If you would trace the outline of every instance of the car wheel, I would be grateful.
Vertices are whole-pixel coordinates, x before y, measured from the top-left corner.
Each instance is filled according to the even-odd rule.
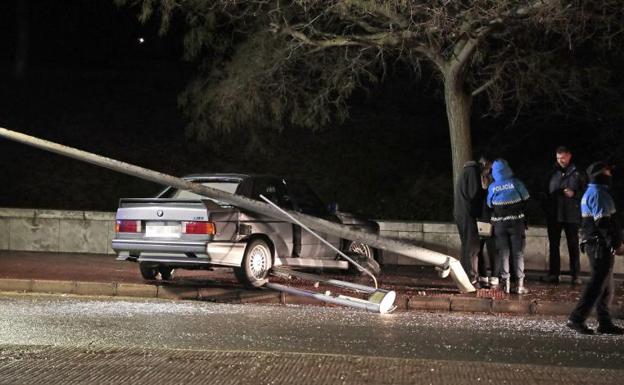
[[[163,266],[162,265],[158,267],[158,270],[161,276],[161,279],[166,281],[171,280],[173,279],[175,270],[173,267]]]
[[[373,248],[366,244],[361,242],[350,242],[345,253],[360,265],[368,270],[375,276],[379,276],[381,269],[380,265],[375,259],[375,252]],[[349,271],[354,274],[366,274],[351,263],[349,265]]]
[[[271,250],[265,241],[261,240],[254,240],[248,244],[243,259],[241,268],[235,268],[235,275],[240,282],[248,286],[256,288],[262,286],[268,282],[268,274],[272,265],[271,254]]]
[[[158,268],[158,266],[159,265],[141,262],[139,263],[139,267],[142,277],[146,280],[155,280],[160,272]]]
[[[347,254],[358,254],[365,257],[370,259],[374,259],[375,255],[374,249],[368,245],[364,243],[355,241],[350,241],[346,250]]]

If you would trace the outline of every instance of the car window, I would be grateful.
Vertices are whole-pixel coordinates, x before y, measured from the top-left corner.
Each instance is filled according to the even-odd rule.
[[[256,178],[253,182],[253,187],[252,198],[258,200],[263,201],[260,197],[261,194],[279,206],[286,209],[292,209],[291,199],[287,196],[285,187],[283,181],[275,178]]]
[[[293,203],[299,211],[308,214],[319,216],[328,213],[324,203],[316,194],[305,182],[298,180],[289,180],[287,184],[290,195],[294,202]]]
[[[206,198],[202,196],[186,190],[182,190],[171,188],[160,195],[161,198],[182,199],[201,199]],[[222,181],[220,182],[207,182],[201,183],[202,185],[222,191],[234,194],[240,182],[236,181],[237,182],[228,181],[226,182]]]

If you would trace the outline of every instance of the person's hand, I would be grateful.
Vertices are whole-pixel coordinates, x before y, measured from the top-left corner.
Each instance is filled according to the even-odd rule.
[[[569,198],[570,198],[574,197],[575,193],[574,190],[567,188],[566,187],[563,191],[564,195]]]
[[[615,250],[615,254],[619,256],[620,256],[624,255],[624,243],[621,243],[619,247]]]

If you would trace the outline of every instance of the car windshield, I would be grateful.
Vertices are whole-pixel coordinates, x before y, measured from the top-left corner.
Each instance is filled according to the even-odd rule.
[[[323,202],[316,194],[306,183],[299,180],[289,180],[288,185],[289,189],[297,203],[299,209],[304,213],[315,215],[321,215],[326,213],[326,208]]]
[[[233,194],[235,193],[240,183],[239,181],[217,181],[213,182],[205,182],[201,183],[202,185],[222,191],[227,192]],[[160,196],[164,198],[179,199],[205,199],[207,198],[197,194],[186,190],[171,189]]]

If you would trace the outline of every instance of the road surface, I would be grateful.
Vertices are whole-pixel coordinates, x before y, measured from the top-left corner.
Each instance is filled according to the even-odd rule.
[[[415,384],[475,383],[538,384],[620,384],[624,375],[624,336],[580,336],[565,328],[563,318],[476,315],[453,313],[420,313],[408,312],[380,315],[336,308],[266,305],[235,305],[214,303],[24,295],[0,295],[0,384],[42,383],[110,383],[157,384],[161,383],[270,384],[295,383],[308,384]]]

